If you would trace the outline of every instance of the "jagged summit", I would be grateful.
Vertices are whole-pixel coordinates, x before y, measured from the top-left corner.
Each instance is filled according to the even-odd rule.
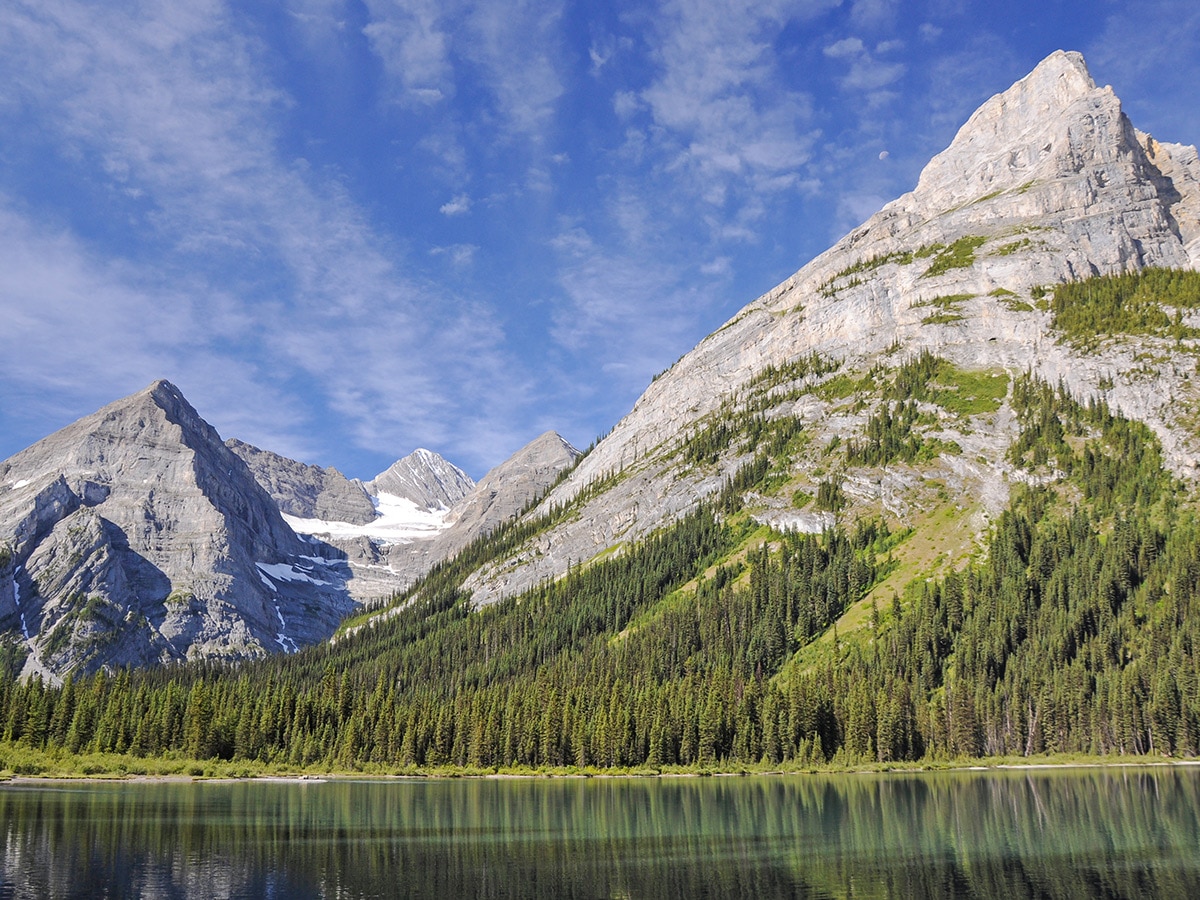
[[[1200,263],[1200,165],[1194,148],[1160,142],[1134,129],[1111,88],[1096,86],[1081,55],[1058,50],[1011,87],[986,101],[923,171],[915,188],[893,201],[773,290],[749,304],[651,384],[632,409],[546,500],[541,511],[570,504],[592,485],[606,484],[549,534],[470,579],[476,602],[489,602],[563,573],[570,560],[587,560],[615,545],[638,539],[718,490],[745,457],[731,451],[715,467],[687,463],[678,448],[720,420],[735,416],[768,374],[774,379],[814,353],[828,367],[859,373],[928,351],[965,370],[1013,373],[1032,371],[1081,397],[1104,396],[1120,413],[1149,423],[1163,442],[1172,469],[1194,478],[1200,442],[1180,412],[1183,398],[1200,403],[1190,377],[1196,361],[1176,346],[1116,341],[1102,352],[1082,352],[1055,333],[1045,293],[1060,283],[1149,267],[1194,268]],[[964,503],[994,512],[1007,503],[1009,477],[1002,458],[1009,425],[989,422],[988,444],[976,430],[963,441],[979,451],[947,462],[938,477],[964,492]],[[799,398],[771,412],[802,418],[813,443],[858,438],[863,414],[800,384]],[[891,470],[864,474],[863,497],[899,516],[905,515],[921,477]],[[789,509],[786,497],[770,499],[764,521],[801,523],[807,513]],[[794,472],[797,497],[814,490]]]
[[[159,380],[146,389],[102,408],[0,463],[0,544],[6,549],[0,573],[0,629],[17,629],[29,657],[29,670],[56,673],[196,657],[237,658],[312,642],[327,635],[352,606],[334,569],[306,558],[320,555],[319,545],[299,539],[241,461],[173,384]]]
[[[423,448],[419,448],[395,463],[366,484],[367,489],[372,495],[388,494],[412,501],[418,506],[428,509],[449,509],[466,495],[474,486],[474,481],[462,470],[434,452]]]
[[[934,157],[921,173],[915,194],[937,193],[950,202],[976,199],[991,190],[1024,184],[1046,160],[1057,166],[1065,158],[1054,149],[1075,117],[1074,106],[1087,111],[1084,115],[1102,115],[1108,123],[1120,118],[1120,105],[1110,88],[1097,89],[1082,56],[1076,52],[1056,51],[1040,63],[1032,72],[1005,91],[990,98],[963,125],[948,148]],[[1089,142],[1089,148],[1102,153],[1117,149],[1112,141]]]

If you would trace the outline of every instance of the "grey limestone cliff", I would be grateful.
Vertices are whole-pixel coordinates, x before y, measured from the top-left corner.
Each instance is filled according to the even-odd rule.
[[[275,501],[281,512],[301,518],[364,524],[371,522],[376,516],[374,504],[360,481],[348,479],[336,469],[301,463],[232,438],[226,441],[226,445],[245,462],[259,484],[263,486]]]
[[[399,460],[367,484],[366,488],[374,497],[384,493],[410,500],[420,507],[431,509],[450,509],[474,487],[474,481],[462,470],[434,452],[420,448]]]
[[[561,525],[536,537],[513,557],[479,571],[467,582],[478,604],[490,602],[561,574],[568,565],[650,532],[716,491],[742,459],[730,455],[714,467],[681,465],[677,451],[684,437],[748,394],[756,375],[816,354],[851,372],[930,351],[965,369],[1015,373],[1032,371],[1053,382],[1062,380],[1077,397],[1102,396],[1122,413],[1149,423],[1162,440],[1173,469],[1193,478],[1200,446],[1184,412],[1199,405],[1193,349],[1161,341],[1117,341],[1083,352],[1052,331],[1052,314],[1037,302],[1048,287],[1096,274],[1118,273],[1150,266],[1194,268],[1200,263],[1200,169],[1195,148],[1161,142],[1134,129],[1110,87],[1097,87],[1077,53],[1056,52],[1008,90],[991,98],[963,125],[951,145],[928,164],[913,191],[895,200],[776,288],[751,303],[651,384],[630,412],[544,503],[577,508]],[[983,498],[992,512],[1006,503],[1010,479],[1002,451],[1013,435],[1011,416],[997,415],[984,439],[978,430],[963,439],[973,452],[939,462],[941,479],[971,505]],[[815,446],[855,434],[863,418],[841,412],[815,392],[771,411],[802,418]],[[869,493],[901,521],[914,507],[921,474],[847,472],[847,487]],[[802,523],[801,511],[772,510],[770,521]],[[576,502],[588,486],[596,497]]]
[[[344,568],[335,550],[295,535],[246,467],[171,384],[160,380],[145,390],[101,409],[0,463],[0,626],[28,651],[26,671],[53,675],[200,657],[234,659],[293,648],[325,638],[353,605],[342,585]]]
[[[440,540],[443,551],[455,552],[477,538],[492,532],[495,528],[524,511],[525,507],[546,492],[564,472],[574,465],[581,454],[556,432],[550,430],[531,442],[503,463],[489,471],[473,489],[453,507],[453,524]]]

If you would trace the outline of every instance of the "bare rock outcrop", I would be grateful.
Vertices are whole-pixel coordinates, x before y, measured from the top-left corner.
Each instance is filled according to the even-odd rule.
[[[915,189],[892,202],[780,285],[751,303],[653,382],[624,419],[546,500],[544,508],[574,504],[575,514],[516,553],[474,574],[467,584],[481,604],[524,590],[620,543],[638,539],[715,492],[741,459],[727,459],[716,472],[681,465],[675,453],[684,437],[745,393],[754,376],[813,354],[862,370],[885,357],[931,351],[966,369],[1031,370],[1053,382],[1063,381],[1077,397],[1103,396],[1122,413],[1149,423],[1163,442],[1171,467],[1193,478],[1200,442],[1179,415],[1182,399],[1196,400],[1195,361],[1186,349],[1118,341],[1083,353],[1052,331],[1052,315],[1037,303],[1042,291],[1064,282],[1155,266],[1194,268],[1200,243],[1200,165],[1194,148],[1160,142],[1134,129],[1110,87],[1096,87],[1080,54],[1058,51],[1012,87],[988,100],[964,124],[949,147],[928,163]],[[820,403],[796,406],[819,444],[838,432]],[[973,483],[970,489],[991,496],[1007,494],[1007,486]],[[1160,364],[1140,365],[1149,351]]]
[[[264,487],[275,501],[281,512],[301,518],[365,524],[375,520],[376,512],[370,496],[360,481],[349,479],[336,469],[305,464],[232,438],[226,441],[226,445],[245,462],[260,485]]]
[[[171,384],[160,380],[145,390],[101,409],[0,463],[0,542],[8,563],[0,573],[0,626],[18,634],[30,654],[27,670],[57,674],[200,657],[238,659],[316,642],[328,636],[353,604],[344,588],[344,565],[334,550],[300,538],[283,522],[278,509],[247,468]]]

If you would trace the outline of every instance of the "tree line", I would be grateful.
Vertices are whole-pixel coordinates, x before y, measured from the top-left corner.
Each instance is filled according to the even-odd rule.
[[[1023,427],[1011,460],[1046,475],[1044,486],[1022,488],[996,525],[982,557],[962,570],[913,585],[902,596],[874,597],[866,626],[838,635],[835,623],[881,581],[900,535],[876,519],[818,534],[778,534],[756,525],[740,508],[740,495],[770,476],[770,457],[758,455],[711,502],[650,538],[507,600],[476,611],[450,564],[428,578],[393,615],[332,644],[232,667],[213,663],[67,679],[63,686],[0,681],[0,738],[37,749],[247,760],[267,764],[395,771],[436,767],[735,767],[754,764],[807,765],[1061,752],[1190,755],[1200,752],[1200,529],[1151,432],[1096,403],[1078,404],[1062,389],[1025,377],[1014,385],[1013,402]]]

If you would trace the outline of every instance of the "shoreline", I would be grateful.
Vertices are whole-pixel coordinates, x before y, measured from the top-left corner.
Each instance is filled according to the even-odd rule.
[[[352,772],[223,774],[86,772],[18,773],[0,775],[0,789],[9,786],[35,786],[40,784],[105,783],[138,784],[218,784],[241,783],[318,784],[333,782],[379,782],[481,780],[588,780],[763,777],[774,778],[855,775],[925,775],[942,773],[1031,772],[1053,771],[1200,767],[1200,758],[1142,760],[1125,758],[1106,760],[1098,758],[1093,760],[1068,759],[1035,762],[987,761],[974,760],[932,765],[912,764],[897,766],[879,764],[868,766],[789,769],[688,771],[574,771],[567,769],[547,772],[475,771]]]

